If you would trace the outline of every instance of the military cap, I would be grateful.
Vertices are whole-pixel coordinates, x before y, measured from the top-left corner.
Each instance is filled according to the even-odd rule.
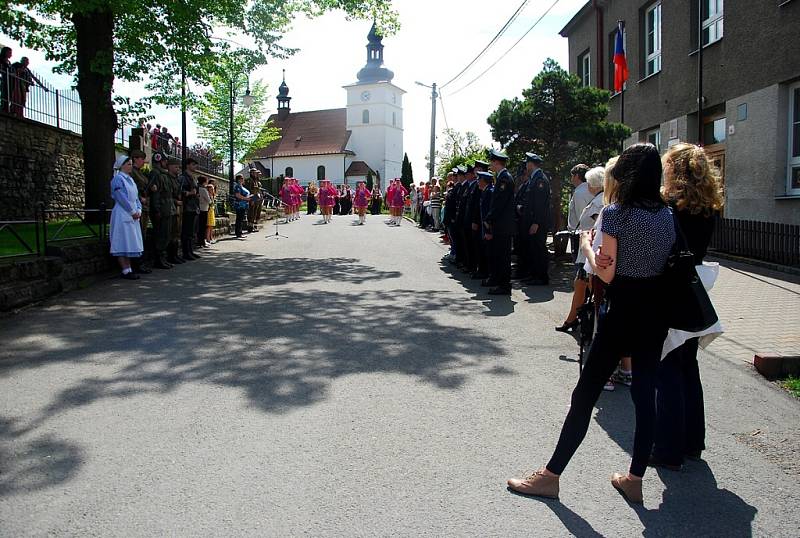
[[[180,166],[182,163],[181,159],[174,157],[169,157],[167,165],[176,165]]]
[[[480,166],[484,168],[488,169],[490,165],[488,162],[481,160],[476,160],[475,162],[475,166]]]
[[[478,179],[481,179],[485,181],[490,182],[493,180],[493,175],[489,172],[483,171],[480,171],[476,172]]]
[[[458,167],[455,167],[451,169],[451,173],[456,174],[459,172]]]
[[[457,173],[458,175],[462,175],[466,174],[466,167],[465,167],[462,165],[461,165],[457,167]]]
[[[137,158],[146,158],[146,155],[143,151],[135,149],[130,152],[130,156],[132,159]]]
[[[490,149],[488,153],[488,157],[490,161],[492,160],[507,161],[509,158],[506,154],[500,151],[494,149]]]
[[[543,163],[543,161],[541,157],[537,154],[533,153],[525,153],[527,162],[539,163]]]
[[[468,164],[466,168],[467,173],[473,172],[475,169],[475,165],[473,164]]]

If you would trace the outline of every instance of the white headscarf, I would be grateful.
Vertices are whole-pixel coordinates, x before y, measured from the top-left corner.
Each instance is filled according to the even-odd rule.
[[[114,164],[114,170],[121,170],[122,166],[128,161],[130,160],[130,157],[124,155],[120,155],[116,160]]]

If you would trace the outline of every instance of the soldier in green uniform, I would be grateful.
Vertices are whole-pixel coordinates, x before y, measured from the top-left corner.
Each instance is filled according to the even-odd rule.
[[[148,192],[150,220],[153,224],[155,249],[154,254],[154,267],[161,269],[169,269],[173,266],[166,261],[165,255],[171,235],[172,218],[176,211],[172,191],[172,182],[167,170],[167,160],[165,156],[158,152],[153,155],[153,163],[147,188]]]
[[[147,274],[151,272],[147,265],[146,261],[152,254],[151,244],[148,242],[146,233],[149,221],[148,200],[148,186],[149,180],[142,170],[147,155],[142,150],[133,150],[130,155],[133,165],[131,175],[137,187],[139,199],[142,205],[142,210],[140,219],[140,223],[144,249],[144,252],[141,258],[133,258],[131,259],[135,272],[140,273]]]
[[[170,182],[170,193],[176,208],[171,218],[170,240],[167,250],[167,261],[174,264],[181,264],[186,261],[179,254],[183,205],[181,197],[181,189],[179,175],[181,167],[181,159],[170,157],[168,160],[168,165],[167,169]]]

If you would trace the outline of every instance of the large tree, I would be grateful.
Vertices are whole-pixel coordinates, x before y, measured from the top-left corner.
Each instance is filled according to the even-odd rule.
[[[624,125],[607,121],[610,93],[606,90],[590,86],[583,86],[578,77],[565,71],[553,59],[547,59],[542,69],[533,80],[530,88],[523,90],[521,99],[503,100],[488,119],[494,139],[502,144],[512,159],[512,163],[524,161],[524,152],[536,152],[544,159],[544,167],[551,177],[552,201],[556,229],[560,229],[560,223],[563,216],[562,193],[567,192],[563,179],[568,177],[570,168],[580,162],[588,164],[603,163],[611,156],[617,153],[622,141],[630,134],[630,130]]]
[[[85,139],[84,150],[87,207],[97,207],[108,198],[108,187],[114,155],[113,135],[118,126],[116,105],[124,105],[126,100],[113,94],[114,78],[130,81],[149,80],[158,102],[173,104],[179,103],[181,69],[189,80],[205,85],[216,75],[227,75],[221,70],[229,63],[220,59],[235,58],[249,69],[267,62],[270,57],[286,57],[295,51],[278,43],[296,15],[317,16],[329,10],[342,9],[348,17],[374,18],[383,32],[390,33],[398,27],[396,13],[390,9],[390,0],[204,0],[141,1],[135,0],[6,0],[0,10],[0,29],[26,47],[44,51],[47,59],[58,62],[58,71],[75,74],[82,107],[82,128]],[[212,34],[235,38],[227,40],[215,38]],[[248,47],[239,46],[234,41],[245,41]]]

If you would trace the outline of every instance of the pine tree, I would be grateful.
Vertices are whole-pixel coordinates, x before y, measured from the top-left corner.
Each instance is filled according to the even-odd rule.
[[[370,191],[372,191],[374,184],[374,179],[372,170],[368,170],[366,178],[366,188]]]
[[[413,175],[413,171],[407,154],[404,154],[404,158],[402,163],[401,174],[401,182],[404,187],[408,190],[413,186],[414,182]]]

